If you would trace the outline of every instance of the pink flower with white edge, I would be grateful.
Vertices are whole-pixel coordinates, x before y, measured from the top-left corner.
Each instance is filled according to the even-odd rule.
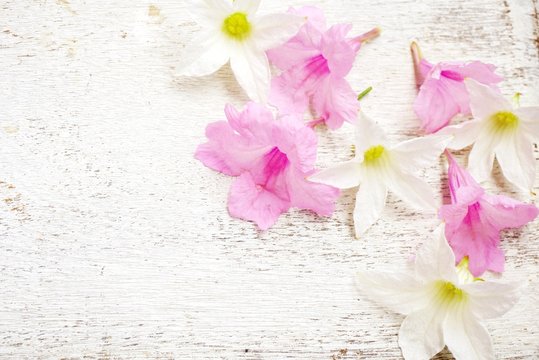
[[[445,233],[446,237],[456,256],[456,261],[459,262],[467,256],[469,260],[469,270],[476,278],[486,271],[503,272],[505,259],[503,251],[499,248],[500,240],[500,232],[505,229],[521,227],[535,219],[539,215],[539,210],[535,205],[522,203],[506,196],[486,194],[484,190],[465,169],[461,168],[450,153],[446,152],[449,163],[448,178],[451,197],[451,204],[442,206],[439,213],[440,218],[446,222]]]
[[[209,141],[199,146],[194,156],[208,167],[224,174],[237,177],[230,189],[228,200],[228,208],[231,216],[255,222],[261,230],[265,230],[272,226],[281,214],[293,207],[303,209],[311,210],[320,215],[329,216],[334,212],[334,203],[339,194],[338,190],[330,186],[310,182],[305,179],[315,173],[314,165],[316,160],[317,138],[313,130],[307,127],[295,118],[289,117],[275,119],[269,109],[251,101],[243,112],[239,112],[231,105],[226,105],[225,112],[228,121],[215,122],[207,126],[206,135]]]
[[[421,127],[428,133],[433,133],[448,125],[457,114],[470,115],[470,101],[468,92],[464,82],[465,78],[470,78],[497,90],[497,84],[504,79],[495,73],[496,66],[478,61],[462,62],[442,62],[434,65],[423,58],[417,43],[413,42],[411,48],[415,67],[417,84],[420,88],[419,93],[414,103],[414,109],[421,122]]]
[[[282,114],[297,114],[302,115],[311,105],[319,119],[312,124],[325,123],[330,129],[336,129],[342,126],[344,121],[353,122],[356,118],[359,107],[356,94],[345,78],[351,69],[357,53],[362,43],[379,35],[379,29],[375,29],[370,32],[355,38],[346,37],[353,26],[346,24],[338,24],[326,30],[326,25],[323,13],[320,9],[313,7],[305,7],[298,9],[290,8],[289,13],[305,17],[309,20],[300,30],[298,34],[282,46],[272,49],[267,52],[270,62],[283,71],[280,75],[272,80],[269,101],[272,105],[276,106]]]

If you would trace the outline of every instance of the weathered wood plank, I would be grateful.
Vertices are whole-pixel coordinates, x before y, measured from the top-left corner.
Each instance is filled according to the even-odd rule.
[[[50,358],[129,359],[140,358],[341,359],[399,359],[396,333],[403,318],[379,307],[358,295],[352,276],[358,269],[404,263],[436,225],[435,215],[414,212],[391,195],[385,217],[360,241],[352,239],[353,191],[344,192],[333,218],[323,220],[303,211],[290,211],[269,231],[260,233],[249,223],[229,218],[226,212],[226,197],[230,179],[206,169],[191,157],[209,121],[220,120],[225,102],[242,105],[246,100],[226,68],[204,79],[175,79],[171,70],[197,26],[188,18],[182,1],[3,0],[0,4],[0,252],[0,358]],[[496,63],[505,78],[503,93],[523,92],[522,104],[539,103],[538,0],[464,0],[412,1],[297,0],[294,4],[317,4],[327,11],[329,22],[352,22],[356,33],[381,25],[384,35],[363,49],[348,80],[359,91],[372,84],[374,91],[364,103],[365,110],[385,125],[392,140],[398,141],[418,134],[412,107],[415,90],[408,43],[415,38],[432,61],[475,58]],[[530,359],[539,357],[539,242],[537,221],[522,230],[506,232],[503,244],[508,261],[505,279],[526,279],[530,284],[518,306],[502,318],[488,322],[497,355],[504,359]],[[320,130],[320,167],[350,157],[351,127],[332,133]],[[425,176],[442,198],[444,174],[440,165],[427,170]],[[285,9],[291,2],[263,2],[264,11]],[[489,185],[492,190],[516,194],[510,186]],[[452,358],[447,352],[438,358]]]

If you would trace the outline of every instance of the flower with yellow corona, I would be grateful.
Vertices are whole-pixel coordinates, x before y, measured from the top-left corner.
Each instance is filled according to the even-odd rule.
[[[434,164],[451,139],[451,136],[442,136],[434,135],[408,140],[394,146],[390,146],[382,130],[364,114],[361,112],[356,126],[355,158],[322,171],[310,177],[309,180],[344,189],[360,186],[356,198],[356,204],[354,212],[354,221],[356,238],[361,235],[378,220],[385,206],[388,189],[417,209],[435,211],[437,206],[432,190],[428,184],[415,175],[416,172]]]
[[[177,71],[179,75],[190,76],[202,76],[214,73],[229,61],[233,72],[238,82],[251,99],[262,102],[266,102],[270,81],[270,68],[266,54],[266,50],[279,46],[295,35],[306,19],[288,13],[259,16],[255,16],[261,0],[191,0],[188,8],[194,19],[200,24],[202,28],[199,34],[182,52],[182,56]]]
[[[413,268],[401,273],[379,272],[362,272],[358,274],[358,289],[373,300],[398,313],[406,315],[399,331],[399,345],[405,359],[422,360],[431,358],[447,346],[457,360],[466,359],[495,359],[490,336],[480,320],[498,317],[510,310],[518,300],[520,285],[486,281],[475,278],[468,271],[466,257],[456,268],[454,255],[445,238],[442,225],[435,232],[435,238],[427,240],[418,251]]]
[[[495,156],[498,161],[503,174],[508,181],[525,191],[531,191],[533,187],[536,173],[536,161],[534,156],[533,143],[539,142],[539,107],[515,107],[498,92],[471,79],[464,80],[470,96],[471,111],[474,119],[461,124],[444,128],[439,133],[454,135],[454,139],[448,147],[454,149],[460,149],[473,144],[473,148],[469,155],[468,170],[477,181],[482,182],[490,177]]]

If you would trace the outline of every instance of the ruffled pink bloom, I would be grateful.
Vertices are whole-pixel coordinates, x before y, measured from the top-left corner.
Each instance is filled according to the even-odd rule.
[[[497,84],[504,79],[495,73],[496,66],[478,61],[464,62],[442,62],[435,65],[422,58],[417,43],[412,43],[412,49],[416,70],[417,84],[420,88],[419,93],[414,103],[414,109],[422,124],[422,128],[428,133],[433,133],[448,125],[457,114],[470,115],[470,101],[468,92],[463,79],[470,78],[497,90]]]
[[[194,156],[208,167],[225,174],[237,177],[230,189],[228,200],[229,213],[234,217],[254,221],[262,231],[267,229],[275,223],[280,215],[292,207],[311,210],[320,215],[329,216],[334,212],[334,202],[339,195],[339,191],[332,187],[307,181],[306,178],[315,172],[314,165],[316,160],[317,140],[315,133],[295,118],[286,117],[275,120],[271,112],[264,106],[251,102],[241,114],[231,105],[226,106],[225,113],[228,120],[212,123],[207,126],[206,135],[209,141],[199,146]]]
[[[522,203],[506,196],[486,194],[484,190],[471,176],[465,169],[461,168],[450,154],[446,152],[449,163],[448,175],[451,198],[451,204],[442,206],[439,213],[440,218],[446,222],[445,234],[454,252],[457,264],[467,255],[469,259],[469,269],[474,276],[479,276],[487,270],[503,273],[505,260],[503,251],[499,248],[500,240],[500,230],[520,227],[534,220],[539,213],[539,209],[535,205]]]
[[[316,114],[320,119],[316,122],[325,122],[329,128],[334,129],[341,127],[344,121],[352,122],[356,119],[359,108],[357,95],[345,79],[352,67],[357,53],[362,43],[378,35],[378,28],[358,38],[346,38],[352,26],[348,24],[336,25],[326,30],[326,24],[324,16],[321,10],[315,7],[304,7],[299,9],[290,8],[290,13],[306,17],[308,21],[300,30],[297,35],[281,46],[267,52],[269,60],[283,72],[272,80],[269,101],[272,105],[278,107],[281,114],[297,114],[302,115],[311,105]]]

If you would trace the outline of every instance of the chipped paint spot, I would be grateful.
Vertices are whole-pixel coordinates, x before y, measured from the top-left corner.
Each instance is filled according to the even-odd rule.
[[[68,0],[56,0],[57,4],[61,5],[72,14],[74,15],[78,15],[77,14],[71,7],[70,1]]]
[[[15,125],[7,125],[2,127],[3,131],[8,134],[13,134],[18,132],[19,131],[19,127]]]
[[[152,4],[151,6],[150,4],[148,11],[148,15],[152,17],[160,16],[160,9],[156,6]]]

